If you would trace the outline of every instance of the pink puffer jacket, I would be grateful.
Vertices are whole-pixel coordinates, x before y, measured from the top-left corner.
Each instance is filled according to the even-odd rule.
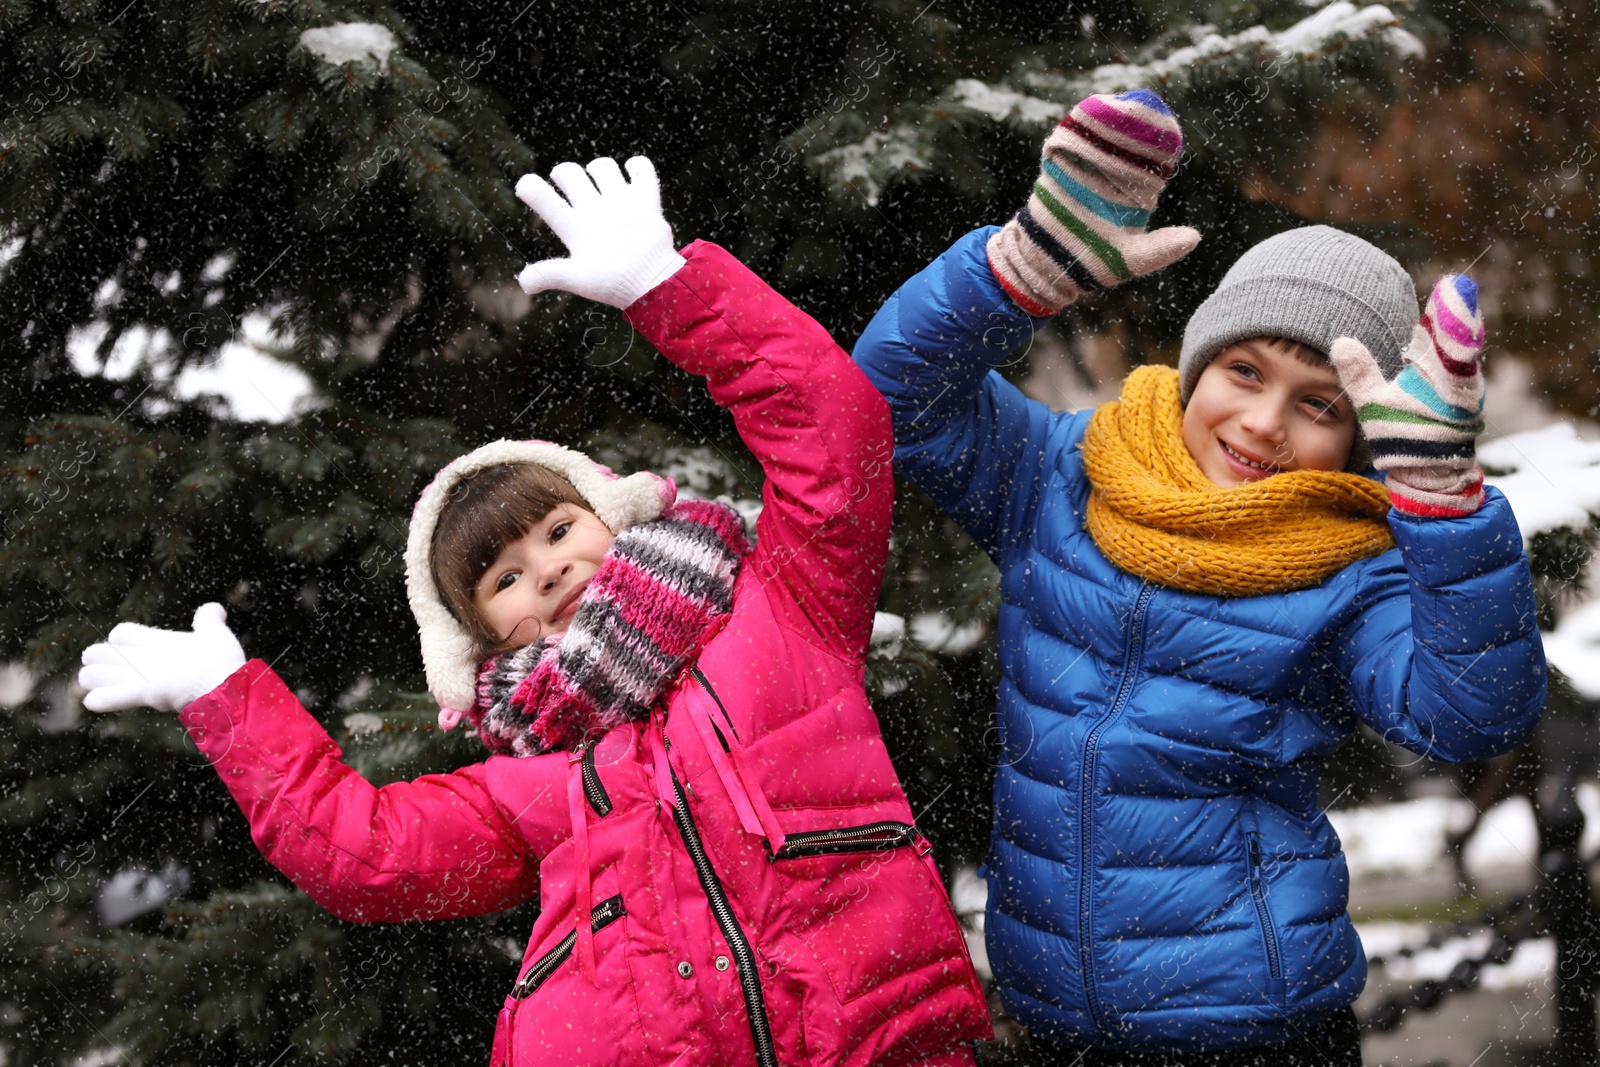
[[[181,715],[237,800],[264,855],[333,914],[356,921],[431,919],[491,912],[541,896],[542,911],[498,1021],[493,1064],[970,1064],[969,1040],[990,1035],[984,1001],[939,874],[913,819],[863,690],[864,658],[885,561],[892,503],[890,422],[884,401],[827,333],[718,247],[698,241],[685,250],[688,265],[626,310],[627,319],[678,366],[704,377],[766,472],[757,548],[739,572],[730,620],[668,691],[650,723],[617,728],[579,756],[495,757],[453,773],[375,788],[342,762],[340,749],[263,662],[252,661]]]

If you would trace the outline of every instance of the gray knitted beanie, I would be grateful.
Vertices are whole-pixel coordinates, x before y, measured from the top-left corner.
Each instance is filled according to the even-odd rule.
[[[1403,369],[1402,354],[1420,317],[1412,279],[1395,259],[1363,239],[1320,224],[1280,233],[1255,245],[1240,258],[1188,321],[1179,361],[1180,399],[1186,404],[1203,370],[1216,355],[1231,345],[1253,337],[1277,337],[1299,342],[1327,355],[1337,337],[1350,336],[1364,343],[1390,380]]]

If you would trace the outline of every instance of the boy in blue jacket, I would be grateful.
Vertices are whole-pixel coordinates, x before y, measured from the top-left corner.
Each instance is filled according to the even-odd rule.
[[[1178,125],[1157,95],[1144,90],[1083,100],[1047,139],[1039,182],[1013,221],[968,234],[890,297],[859,340],[854,355],[892,406],[898,464],[994,558],[1001,572],[999,734],[986,927],[989,956],[1006,1010],[1025,1025],[1040,1064],[1360,1065],[1359,1036],[1351,1006],[1365,983],[1365,960],[1347,909],[1348,873],[1338,840],[1317,800],[1320,765],[1362,720],[1391,742],[1445,762],[1486,758],[1519,744],[1542,710],[1547,680],[1529,571],[1511,509],[1476,468],[1475,440],[1482,427],[1482,319],[1470,279],[1442,279],[1419,319],[1413,282],[1396,261],[1363,240],[1321,225],[1282,233],[1248,250],[1189,321],[1178,368],[1142,367],[1129,376],[1119,400],[1088,413],[1054,414],[993,372],[1044,320],[1081,295],[1160,269],[1191,251],[1200,235],[1185,227],[1144,230],[1182,149]]]

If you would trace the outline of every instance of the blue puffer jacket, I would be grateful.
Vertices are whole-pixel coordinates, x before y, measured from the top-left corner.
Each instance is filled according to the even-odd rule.
[[[1366,963],[1347,908],[1348,874],[1338,838],[1317,802],[1320,762],[1346,740],[1359,719],[1410,751],[1448,761],[1484,758],[1522,741],[1543,708],[1546,674],[1529,571],[1513,515],[1496,490],[1470,518],[1419,521],[1390,513],[1397,548],[1349,566],[1315,588],[1236,600],[1184,593],[1145,582],[1112,566],[1084,528],[1088,484],[1077,448],[1091,413],[1053,414],[989,370],[1026,344],[1037,321],[1020,312],[995,282],[984,254],[990,227],[969,234],[890,298],[858,341],[854,356],[892,405],[897,464],[989,552],[1001,571],[999,727],[1002,747],[989,860],[988,950],[1006,1009],[1036,1034],[1060,1041],[1135,1051],[1280,1043],[1358,997]]]

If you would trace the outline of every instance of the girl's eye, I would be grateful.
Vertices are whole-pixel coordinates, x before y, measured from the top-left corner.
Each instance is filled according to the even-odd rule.
[[[1317,418],[1334,414],[1335,402],[1319,397],[1307,397],[1306,402]]]
[[[496,592],[503,591],[515,582],[519,572],[509,571],[500,576],[497,580],[495,586]]]
[[[561,540],[569,530],[572,523],[569,521],[563,521],[554,526],[550,533],[550,540],[553,542]]]

